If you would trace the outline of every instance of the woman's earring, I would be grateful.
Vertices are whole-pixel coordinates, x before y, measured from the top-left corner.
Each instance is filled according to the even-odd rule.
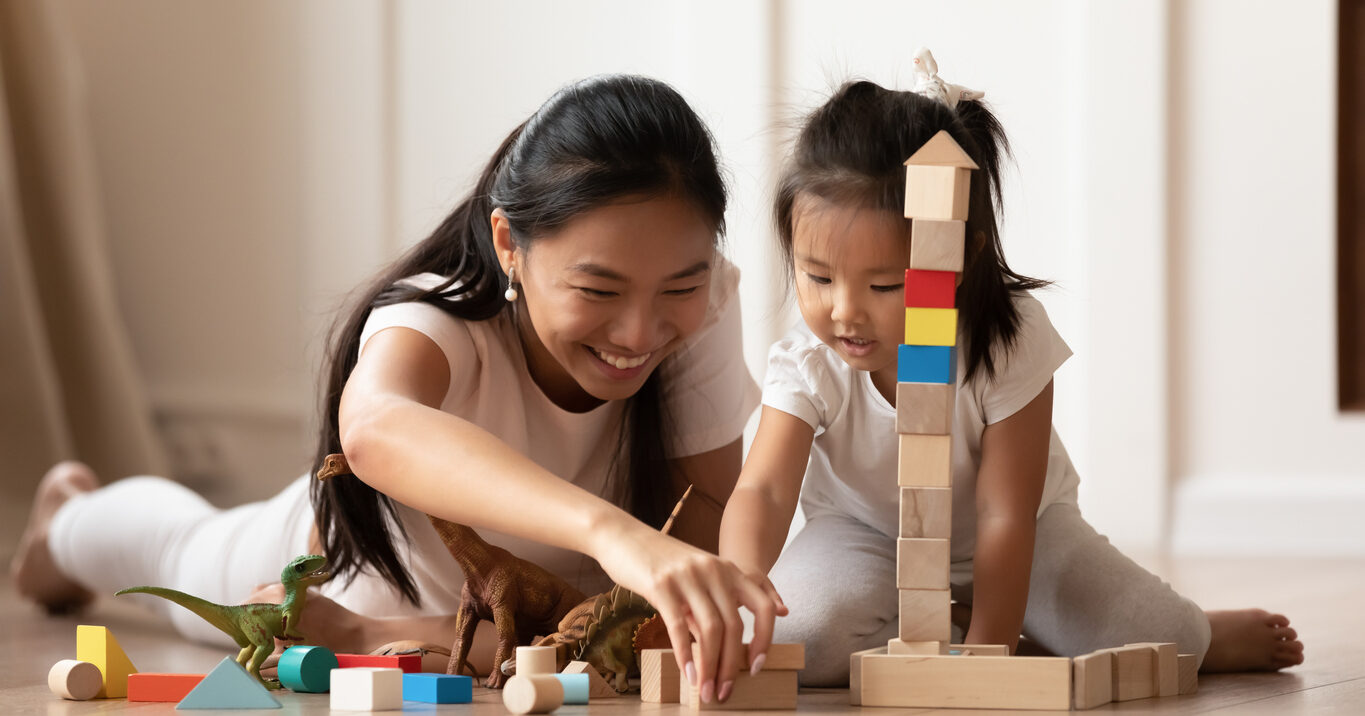
[[[508,280],[508,288],[505,290],[504,295],[505,299],[509,302],[513,302],[517,301],[519,294],[514,284],[515,280],[514,275],[515,267],[509,267],[507,272]]]

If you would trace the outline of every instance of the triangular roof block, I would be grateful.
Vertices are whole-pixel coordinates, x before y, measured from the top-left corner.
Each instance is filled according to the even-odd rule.
[[[282,706],[260,683],[230,657],[225,658],[191,691],[176,706],[176,710],[203,709],[278,709]]]
[[[103,682],[100,690],[95,698],[126,698],[127,686],[128,675],[138,671],[124,652],[116,638],[107,627],[92,625],[77,625],[77,660],[93,663],[101,671]]]
[[[952,137],[946,130],[941,130],[903,163],[907,165],[950,166],[975,170],[980,168]]]

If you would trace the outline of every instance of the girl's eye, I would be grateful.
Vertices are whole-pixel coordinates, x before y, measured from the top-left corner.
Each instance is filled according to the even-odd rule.
[[[618,295],[614,292],[598,290],[585,287],[575,287],[576,290],[589,297],[594,298],[609,298]]]
[[[666,295],[679,296],[685,296],[693,294],[701,287],[699,286],[695,286],[687,288],[665,291]]]
[[[871,287],[874,291],[888,293],[902,291],[904,290],[904,283],[897,283],[899,284],[879,285],[874,285]]]
[[[817,275],[809,273],[805,273],[808,279],[817,284],[822,285],[827,285],[831,283],[831,279],[827,277]]]

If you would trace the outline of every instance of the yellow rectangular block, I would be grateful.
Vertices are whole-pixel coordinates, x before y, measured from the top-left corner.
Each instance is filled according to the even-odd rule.
[[[904,656],[887,654],[861,656],[860,691],[861,706],[868,707],[944,708],[1068,710],[1071,702],[1071,660],[1063,657],[973,656]]]
[[[957,387],[953,384],[927,383],[901,383],[897,384],[896,397],[897,419],[897,432],[903,434],[948,435],[952,433],[952,423]]]
[[[965,261],[965,221],[943,221],[920,219],[914,219],[912,223],[909,268],[922,270],[962,272]]]
[[[909,345],[956,346],[957,328],[957,308],[941,308],[907,307],[905,311],[905,326],[904,343]]]
[[[907,165],[904,217],[919,219],[964,220],[968,219],[971,176],[971,170],[965,168],[948,166]]]
[[[951,610],[951,597],[949,589],[899,589],[899,641],[907,643],[920,642],[940,642],[945,644],[952,639]],[[888,642],[889,651],[894,652]]]
[[[938,487],[902,487],[900,491],[900,515],[899,538],[951,538],[952,492],[950,488]]]
[[[897,539],[897,588],[903,590],[949,590],[949,539]]]
[[[1073,658],[1074,708],[1078,710],[1094,708],[1111,702],[1113,682],[1113,653],[1099,651]]]
[[[952,439],[950,435],[899,434],[898,485],[902,487],[950,487],[952,472],[951,453]]]

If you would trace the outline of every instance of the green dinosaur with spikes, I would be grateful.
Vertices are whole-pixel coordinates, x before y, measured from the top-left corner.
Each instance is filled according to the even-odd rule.
[[[296,557],[283,569],[280,579],[285,591],[285,598],[282,604],[260,603],[231,606],[220,605],[173,589],[150,586],[139,586],[121,590],[116,594],[143,593],[167,599],[188,609],[231,637],[242,648],[235,660],[267,688],[279,689],[280,683],[263,679],[259,672],[260,666],[275,649],[275,639],[295,641],[305,638],[295,629],[305,604],[307,586],[325,582],[331,575],[325,571],[326,559],[318,554]]]

